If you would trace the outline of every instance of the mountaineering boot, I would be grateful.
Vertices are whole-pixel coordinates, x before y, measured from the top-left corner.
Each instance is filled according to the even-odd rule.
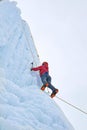
[[[56,89],[55,89],[50,96],[51,96],[51,98],[55,97],[55,96],[58,92],[60,90]]]
[[[48,87],[49,84],[47,83],[45,84],[41,87],[42,92],[43,91],[44,91],[46,87]]]

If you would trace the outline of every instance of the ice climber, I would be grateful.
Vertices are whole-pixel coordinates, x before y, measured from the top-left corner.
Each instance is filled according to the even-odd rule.
[[[35,71],[39,71],[40,76],[41,78],[41,82],[42,80],[43,86],[41,88],[42,91],[44,91],[46,87],[50,88],[52,91],[51,98],[52,98],[58,93],[58,89],[55,88],[51,83],[51,76],[49,74],[49,70],[48,63],[47,62],[43,62],[41,66],[35,67],[30,70],[33,71],[31,70]]]

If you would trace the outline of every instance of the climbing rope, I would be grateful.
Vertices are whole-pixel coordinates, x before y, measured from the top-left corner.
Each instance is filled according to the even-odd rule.
[[[31,48],[30,45],[27,35],[25,31],[25,28],[22,22],[23,29],[27,43],[28,43],[28,46],[31,52],[31,54],[36,66],[37,66],[37,63],[35,59]],[[39,59],[40,62],[40,60],[37,49],[35,47],[36,53],[37,51],[37,55]],[[33,64],[31,62],[32,66],[33,68]],[[48,88],[47,91],[49,92]],[[25,24],[27,23],[25,22],[24,20]],[[31,36],[32,38],[32,35]],[[32,39],[33,41],[33,38]]]
[[[70,103],[61,98],[57,96],[54,96],[63,102],[67,104],[81,112],[85,114],[87,114],[87,112],[84,111],[77,107],[78,106],[73,105]]]
[[[30,45],[29,40],[25,31],[25,27],[24,26],[22,22],[22,25],[25,36],[26,40],[28,44],[28,46],[31,52],[32,57],[36,66],[37,66],[37,62],[36,61],[32,50]],[[36,53],[37,51],[37,56],[39,57],[37,49],[35,48]],[[32,36],[31,34],[32,42],[33,40]],[[25,23],[25,24],[27,23],[23,20]],[[33,41],[33,43],[34,43],[34,42]],[[39,60],[40,60],[40,59],[39,58]]]
[[[56,97],[56,98],[67,104],[81,112],[85,114],[87,114],[87,112],[84,111],[77,107],[78,106],[73,105],[70,103],[61,98],[57,96]],[[30,50],[34,61],[36,66],[37,66],[37,63],[35,59],[31,48],[29,42],[28,38],[26,34],[25,29],[23,23],[22,24],[23,28],[26,40],[27,40],[28,46]],[[50,93],[48,89],[47,88],[48,93]],[[37,49],[35,47],[36,51],[37,52]],[[25,24],[27,23],[25,22],[24,20]],[[38,54],[38,52],[37,55],[39,57]],[[33,38],[32,39],[33,41]],[[40,60],[41,59],[39,59],[39,60]]]

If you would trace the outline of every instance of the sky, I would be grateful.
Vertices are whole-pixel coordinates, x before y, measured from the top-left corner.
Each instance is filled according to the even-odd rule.
[[[87,78],[86,80],[87,74],[87,40],[86,36],[87,28],[87,1],[85,0],[75,0],[71,1],[67,0],[43,0],[45,1],[37,0],[23,0],[25,1],[20,0],[16,0],[17,4],[17,5],[21,10],[21,15],[24,20],[29,24],[33,38],[39,57],[41,62],[45,61],[49,61],[50,74],[52,78],[52,84],[59,89],[59,94],[58,96],[69,102],[74,105],[87,112],[87,93],[86,95],[87,89]],[[64,113],[68,119],[72,124],[74,126],[75,130],[79,130],[86,129],[87,127],[87,115],[84,114],[78,111],[57,99],[55,97],[55,99],[57,103],[61,108]]]

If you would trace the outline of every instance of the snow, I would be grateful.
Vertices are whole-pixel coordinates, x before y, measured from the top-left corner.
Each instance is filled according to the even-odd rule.
[[[27,24],[21,17],[21,11],[16,6],[16,2],[11,2],[8,0],[4,0],[0,2],[0,130],[74,130],[74,129],[61,110],[54,100],[50,98],[50,97],[46,92],[42,92],[40,89],[41,85],[41,80],[40,80],[38,72],[33,72],[29,70],[32,66],[31,62],[34,62],[34,66],[36,66],[40,64],[38,55],[35,47],[34,44],[30,30]]]

